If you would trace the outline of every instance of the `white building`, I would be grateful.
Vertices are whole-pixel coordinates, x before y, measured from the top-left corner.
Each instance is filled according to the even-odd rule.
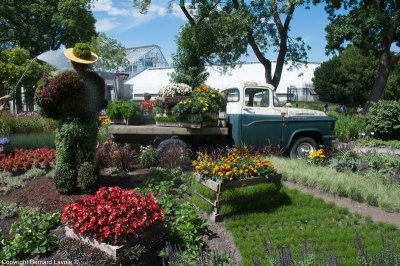
[[[315,101],[317,98],[312,85],[312,79],[314,75],[314,70],[321,64],[317,63],[309,63],[306,65],[301,63],[299,68],[291,67],[290,69],[290,64],[284,66],[280,82],[276,92],[283,102],[289,97],[289,101]],[[230,70],[225,73],[221,73],[217,66],[208,66],[207,70],[210,74],[205,84],[213,88],[225,89],[227,85],[236,82],[252,82],[265,83],[265,68],[258,62],[249,62]],[[169,67],[163,68],[149,68],[126,81],[124,85],[130,85],[132,90],[133,100],[142,100],[143,94],[147,92],[155,96],[162,87],[170,83],[170,78],[173,68]],[[272,73],[274,73],[276,63],[272,62]]]

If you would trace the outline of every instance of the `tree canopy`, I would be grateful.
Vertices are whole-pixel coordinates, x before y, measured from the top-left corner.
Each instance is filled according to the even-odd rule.
[[[331,23],[326,27],[328,44],[327,49],[328,52],[343,51],[345,42],[350,42],[364,51],[374,51],[375,55],[379,57],[379,64],[376,66],[377,70],[375,79],[373,85],[373,89],[369,98],[370,101],[375,102],[379,100],[383,94],[388,78],[389,74],[392,70],[394,65],[400,60],[400,53],[391,53],[390,49],[393,43],[400,48],[400,0],[326,0],[327,4],[326,11],[328,12]]]
[[[11,48],[20,47],[28,50],[31,56],[36,56],[45,51],[59,49],[62,44],[68,47],[72,47],[78,42],[89,42],[92,36],[95,36],[95,19],[89,9],[91,0],[32,0],[28,1],[20,0],[4,0],[0,2],[0,47],[5,48]]]
[[[126,48],[120,43],[115,39],[107,36],[103,33],[101,33],[96,37],[92,37],[90,44],[91,50],[99,56],[99,60],[95,63],[94,67],[99,70],[104,71],[108,71],[117,72],[123,68],[127,67],[130,64],[126,58]]]
[[[211,33],[204,35],[209,37],[209,49],[205,54],[205,58],[212,59],[221,64],[230,63],[230,66],[234,66],[240,56],[247,53],[247,46],[250,45],[258,59],[265,69],[265,74],[266,82],[272,84],[276,89],[279,84],[284,64],[289,60],[296,62],[308,59],[306,52],[309,48],[300,37],[293,38],[289,36],[290,25],[295,9],[301,5],[308,5],[310,0],[291,0],[287,1],[275,0],[270,1],[260,0],[245,1],[229,0],[224,2],[219,0],[193,0],[185,5],[185,0],[180,0],[180,8],[187,18],[190,25],[195,26],[204,21],[213,29]],[[274,51],[278,52],[276,68],[273,74],[271,60],[266,57],[267,51]],[[133,0],[134,6],[140,7],[144,13],[151,3],[151,0]],[[198,34],[195,34],[194,42],[201,41]],[[175,0],[170,0],[168,5],[171,7]],[[211,34],[215,32],[218,34],[215,37]]]

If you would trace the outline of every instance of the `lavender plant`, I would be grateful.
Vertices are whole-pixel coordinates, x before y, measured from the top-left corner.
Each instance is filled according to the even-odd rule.
[[[307,242],[305,240],[302,251],[298,255],[292,254],[290,247],[286,248],[282,247],[278,249],[273,247],[271,241],[267,242],[264,237],[264,249],[266,254],[268,265],[290,266],[293,265],[299,266],[312,265],[329,265],[327,266],[341,265],[339,259],[333,256],[331,250],[327,254],[316,249],[316,244],[317,240],[315,239],[311,247],[307,246]],[[253,266],[259,266],[263,265],[258,257],[256,260],[252,255],[252,260]]]
[[[397,243],[394,240],[394,236],[392,236],[392,241],[385,244],[385,239],[383,235],[381,235],[382,243],[382,247],[379,254],[372,254],[372,252],[368,252],[368,250],[365,244],[365,240],[364,242],[356,230],[356,238],[354,239],[354,243],[355,247],[359,250],[358,257],[358,261],[359,265],[370,266],[375,265],[384,266],[388,265],[399,266],[400,264],[400,255]]]
[[[200,247],[198,253],[190,253],[183,251],[180,247],[176,245],[172,245],[170,242],[166,242],[168,261],[163,256],[162,261],[162,266],[171,265],[169,266],[186,265],[208,266],[210,265],[214,266],[223,265],[235,265],[236,263],[234,256],[236,252],[229,249],[223,253],[219,253],[218,251],[211,250],[206,247]]]

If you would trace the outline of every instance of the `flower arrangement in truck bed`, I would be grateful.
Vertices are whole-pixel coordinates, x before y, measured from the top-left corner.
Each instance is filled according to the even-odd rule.
[[[199,174],[202,179],[218,180],[223,182],[246,179],[250,177],[264,176],[268,178],[269,177],[276,174],[276,169],[273,164],[268,160],[264,159],[259,155],[250,155],[246,147],[242,151],[234,148],[228,151],[228,156],[215,160],[211,160],[208,155],[204,155],[198,151],[198,154],[197,160],[193,161],[193,165],[197,171],[195,174]]]
[[[172,113],[175,115],[189,114],[210,113],[218,113],[219,109],[225,109],[225,100],[223,96],[219,93],[219,89],[208,88],[204,84],[201,88],[196,88],[193,92],[191,97],[186,100],[180,102],[172,109]]]
[[[65,206],[62,221],[73,229],[74,233],[83,236],[89,236],[99,241],[112,244],[120,244],[125,242],[132,238],[136,238],[140,234],[151,229],[155,225],[161,222],[163,218],[163,210],[158,204],[151,193],[146,196],[142,196],[132,189],[130,190],[123,190],[118,187],[102,187],[97,191],[95,195],[90,195],[82,199],[77,199],[75,203]]]
[[[192,88],[188,85],[182,83],[179,83],[175,84],[170,84],[163,87],[159,92],[159,97],[167,97],[186,96],[190,96],[192,93]]]

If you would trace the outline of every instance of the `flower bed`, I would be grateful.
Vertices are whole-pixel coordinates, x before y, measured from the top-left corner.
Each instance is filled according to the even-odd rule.
[[[77,199],[75,203],[65,206],[62,221],[73,230],[73,233],[82,237],[88,237],[107,244],[120,245],[129,242],[129,240],[138,238],[142,234],[151,230],[153,227],[161,222],[163,218],[163,209],[159,207],[152,194],[150,193],[146,196],[142,196],[133,190],[123,190],[118,187],[103,187],[98,190],[95,195],[90,195],[82,199]]]
[[[230,152],[229,156],[216,160],[210,160],[208,156],[203,156],[200,152],[198,159],[192,163],[197,169],[196,175],[195,192],[192,198],[195,204],[211,215],[210,219],[214,221],[221,221],[225,215],[260,207],[276,204],[279,200],[279,193],[281,186],[281,174],[277,173],[275,167],[268,160],[262,159],[260,155],[254,156],[249,155],[246,148],[243,152],[234,148]]]
[[[6,156],[5,154],[0,154],[0,171],[14,171],[12,172],[20,171],[24,171],[28,170],[33,167],[40,168],[44,168],[51,167],[55,166],[56,162],[56,153],[55,149],[41,148],[36,150],[18,149],[13,149],[10,155]]]

